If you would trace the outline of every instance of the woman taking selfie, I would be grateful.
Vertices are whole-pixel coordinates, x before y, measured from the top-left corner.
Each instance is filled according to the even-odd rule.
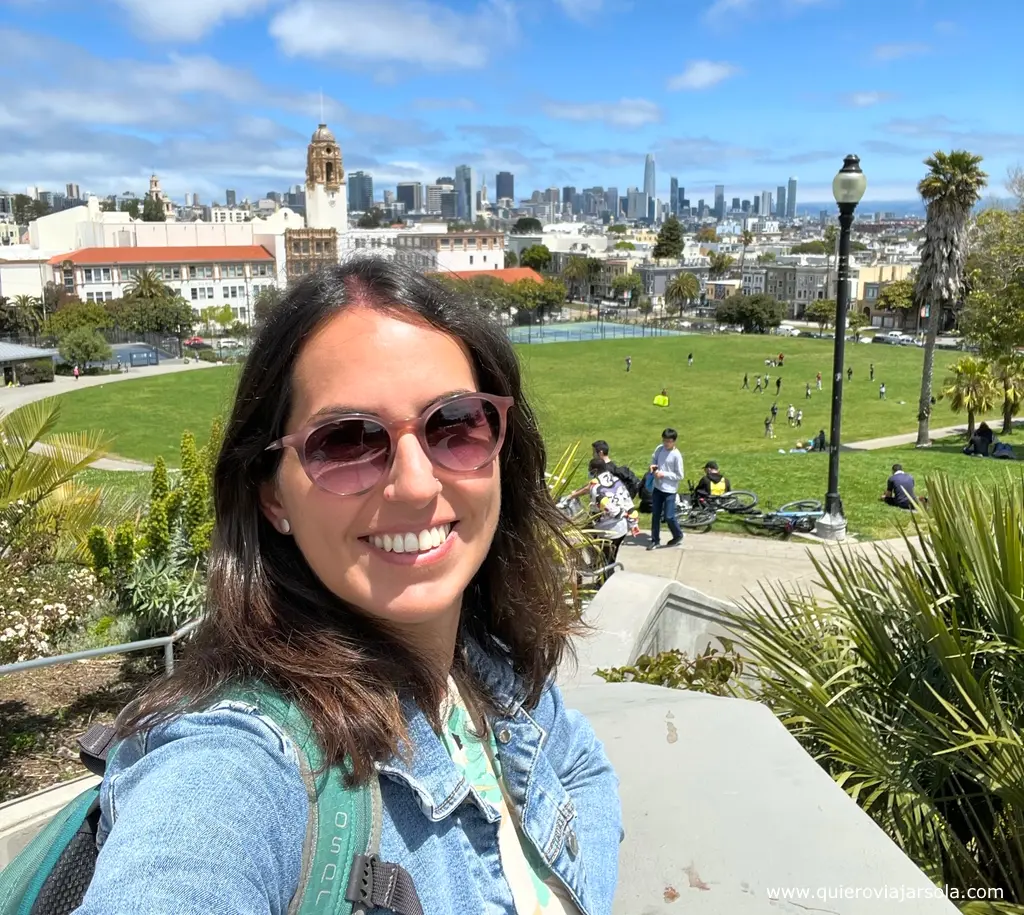
[[[312,785],[298,734],[258,696],[278,696],[309,728],[321,767],[346,772],[345,792],[372,787],[380,802],[379,859],[366,864],[366,892],[355,911],[450,913],[609,913],[615,888],[621,826],[616,776],[585,718],[565,708],[552,676],[581,626],[564,593],[566,574],[555,549],[562,521],[544,485],[545,452],[510,342],[490,319],[420,274],[367,258],[315,274],[292,287],[262,326],[246,362],[215,470],[216,531],[209,561],[207,617],[174,676],[155,685],[123,715],[102,788],[101,853],[81,913],[285,913],[312,899],[335,865],[313,867],[310,844],[329,818],[344,826],[345,813],[324,813],[327,795]],[[307,911],[352,911],[350,903]],[[249,702],[244,686],[261,688]]]

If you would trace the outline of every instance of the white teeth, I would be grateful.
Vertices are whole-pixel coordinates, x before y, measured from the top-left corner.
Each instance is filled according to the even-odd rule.
[[[394,534],[373,535],[367,538],[373,545],[380,549],[397,553],[404,553],[425,552],[437,548],[447,540],[451,530],[451,524],[444,524],[415,533],[411,532]]]

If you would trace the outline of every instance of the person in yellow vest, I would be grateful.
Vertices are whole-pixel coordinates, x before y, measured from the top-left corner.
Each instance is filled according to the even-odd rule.
[[[667,394],[667,390],[663,388],[660,394],[654,397],[653,404],[657,406],[665,407],[669,407],[669,398]]]
[[[731,484],[728,478],[724,477],[720,472],[716,461],[710,460],[705,464],[703,477],[698,483],[695,491],[698,497],[722,496],[731,490]]]

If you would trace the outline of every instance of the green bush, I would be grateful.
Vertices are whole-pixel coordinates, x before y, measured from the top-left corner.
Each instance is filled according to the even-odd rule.
[[[170,491],[168,475],[165,461],[162,456],[157,456],[154,462],[151,478],[152,477],[150,497],[151,501],[165,501]]]
[[[198,351],[197,356],[198,360],[210,363],[216,363],[220,361],[214,351],[210,349],[203,349]]]
[[[914,514],[904,556],[879,545],[873,552],[844,550],[813,559],[817,576],[828,591],[825,600],[776,584],[765,586],[763,599],[750,599],[732,622],[757,675],[760,696],[805,748],[936,884],[1001,890],[1001,911],[1024,911],[1024,761],[1024,483],[954,483],[941,476],[928,478],[929,509]]]
[[[136,637],[142,639],[170,634],[190,620],[199,616],[202,612],[205,593],[202,573],[197,562],[193,564],[174,559],[155,560],[144,558],[137,562],[133,575],[127,586],[127,603],[136,625]]]
[[[167,514],[166,504],[164,500],[151,501],[145,530],[146,544],[145,552],[148,559],[158,561],[166,559],[170,548],[171,538]]]
[[[38,383],[52,382],[54,378],[54,365],[52,357],[16,363],[14,365],[14,373],[19,384],[25,386]]]
[[[734,693],[739,685],[744,666],[742,657],[736,652],[730,639],[721,638],[724,651],[718,650],[709,644],[702,653],[691,659],[680,650],[673,649],[654,656],[640,655],[634,665],[608,669],[597,669],[596,674],[610,683],[623,682],[637,682],[722,696]]]
[[[105,582],[109,581],[112,571],[113,554],[109,537],[105,529],[95,525],[89,532],[87,540],[87,546],[91,561],[91,566],[93,573],[98,580]]]
[[[131,522],[124,522],[115,529],[113,548],[113,560],[112,567],[116,583],[126,581],[131,574],[134,566],[136,555],[135,530]]]

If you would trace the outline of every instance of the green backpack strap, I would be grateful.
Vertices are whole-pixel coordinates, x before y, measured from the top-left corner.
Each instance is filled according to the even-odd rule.
[[[299,707],[269,688],[257,684],[228,694],[223,698],[250,702],[287,732],[300,750],[300,768],[309,799],[309,816],[303,849],[302,866],[298,887],[288,909],[288,915],[359,915],[373,908],[386,908],[400,915],[424,915],[410,874],[398,865],[380,861],[378,857],[383,817],[383,805],[378,777],[351,789],[345,783],[345,768],[339,764],[323,769],[323,756],[311,723]]]

